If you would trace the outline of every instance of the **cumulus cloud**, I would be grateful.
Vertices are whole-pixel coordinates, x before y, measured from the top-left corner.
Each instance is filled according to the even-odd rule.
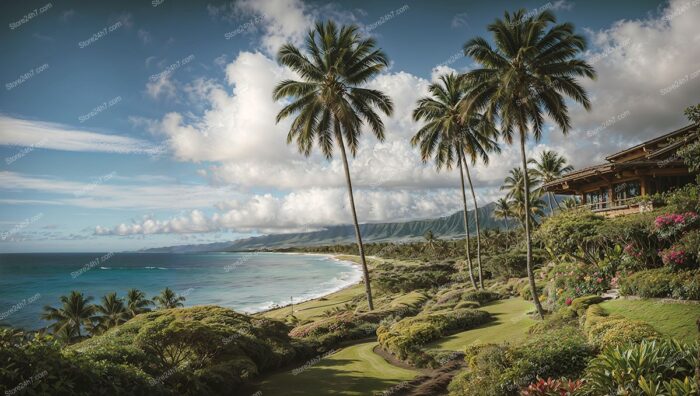
[[[697,103],[700,90],[700,58],[697,50],[700,46],[700,32],[697,28],[697,23],[700,19],[700,4],[683,0],[671,0],[658,16],[637,20],[622,20],[603,30],[589,32],[594,50],[586,54],[598,72],[598,80],[583,82],[589,92],[593,111],[587,112],[579,106],[572,107],[571,116],[574,128],[570,137],[564,137],[557,131],[553,131],[552,144],[565,147],[572,153],[577,153],[572,158],[576,165],[581,166],[602,160],[605,155],[688,124],[682,113],[686,106]]]
[[[222,82],[199,80],[188,85],[186,91],[206,107],[199,117],[172,111],[149,125],[164,136],[176,160],[204,164],[199,173],[213,182],[232,186],[240,192],[238,198],[218,201],[215,212],[208,215],[198,210],[169,219],[143,218],[114,227],[100,227],[94,232],[107,235],[213,232],[224,230],[271,232],[313,229],[332,224],[344,224],[350,221],[341,162],[336,158],[329,161],[317,154],[305,159],[285,143],[289,119],[275,125],[274,118],[283,104],[272,102],[271,93],[277,81],[295,76],[277,64],[271,56],[283,41],[298,42],[314,12],[296,0],[281,2],[272,1],[235,3],[231,11],[263,15],[261,52],[241,52],[225,68],[226,81]],[[598,161],[606,154],[683,124],[682,109],[696,100],[700,78],[690,78],[700,67],[699,60],[691,48],[697,48],[700,35],[693,26],[700,17],[700,7],[684,7],[685,2],[673,0],[657,18],[619,22],[607,29],[590,33],[594,49],[585,54],[598,70],[599,80],[584,82],[593,102],[593,111],[587,112],[577,105],[571,105],[572,136],[566,137],[550,125],[543,143],[530,142],[528,153],[532,158],[544,149],[555,149],[579,167]],[[378,76],[370,85],[387,93],[395,101],[395,115],[385,118],[386,140],[380,143],[368,133],[364,134],[356,157],[350,160],[356,195],[360,222],[404,220],[444,215],[460,209],[459,182],[455,171],[436,172],[432,163],[422,164],[416,150],[408,142],[419,126],[412,120],[411,113],[417,99],[426,94],[428,84],[442,73],[452,71],[447,62],[432,71],[430,80],[398,70]],[[481,163],[471,168],[481,204],[491,202],[502,194],[498,188],[507,172],[521,163],[518,147],[504,146],[501,155],[494,155],[488,168]],[[550,6],[560,10],[571,10],[571,2],[557,1]]]
[[[256,194],[246,200],[235,200],[222,202],[216,205],[218,211],[209,217],[199,210],[194,210],[167,220],[159,220],[149,216],[128,223],[123,223],[111,228],[100,226],[95,227],[95,235],[126,235],[180,233],[197,233],[233,230],[241,232],[285,232],[317,230],[329,225],[347,224],[350,217],[347,192],[344,188],[334,188],[328,189],[315,188],[291,193],[284,196],[277,196],[270,194]],[[417,192],[408,190],[378,190],[358,191],[356,195],[357,212],[366,222],[393,221],[409,218],[425,218],[438,216],[444,214],[446,209],[453,211],[459,207],[461,196],[450,189]]]

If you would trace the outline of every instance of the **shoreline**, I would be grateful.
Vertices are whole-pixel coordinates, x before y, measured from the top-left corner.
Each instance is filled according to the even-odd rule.
[[[330,291],[322,295],[313,297],[295,302],[294,305],[300,304],[312,301],[316,301],[322,299],[350,288],[361,284],[362,282],[361,264],[350,260],[343,260],[338,257],[343,256],[352,256],[350,255],[341,254],[319,253],[284,252],[279,252],[279,254],[307,255],[314,256],[322,256],[338,262],[347,263],[360,268],[360,279],[356,282],[350,283],[335,290]],[[289,307],[293,304],[288,303],[286,304],[277,306],[254,312],[244,312],[245,314],[252,315],[262,315],[269,312]]]

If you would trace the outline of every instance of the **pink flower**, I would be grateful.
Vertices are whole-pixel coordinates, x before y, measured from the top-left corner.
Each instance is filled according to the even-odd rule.
[[[603,279],[599,277],[596,279],[597,283],[601,283],[603,280]]]
[[[572,299],[569,297],[567,297],[565,301],[565,303],[568,307],[569,306],[572,304]]]

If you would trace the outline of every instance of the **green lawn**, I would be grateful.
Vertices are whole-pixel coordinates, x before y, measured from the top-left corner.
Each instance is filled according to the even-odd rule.
[[[351,301],[355,296],[364,295],[364,285],[357,284],[329,295],[322,299],[311,300],[298,304],[294,304],[294,315],[301,320],[311,319],[314,317],[320,317],[324,311],[328,310],[336,306],[341,306]],[[291,314],[291,307],[288,306],[262,313],[265,317],[284,320],[283,319]]]
[[[393,366],[372,351],[377,342],[369,342],[348,347],[316,363],[296,375],[291,371],[272,375],[261,384],[260,389],[265,396],[300,395],[320,396],[325,395],[370,395],[376,392],[380,392],[403,381],[412,379],[418,372]]]
[[[428,349],[463,351],[465,347],[472,344],[510,342],[516,342],[525,338],[527,334],[527,329],[536,322],[527,315],[527,312],[533,309],[533,304],[520,298],[511,298],[509,299],[496,301],[479,309],[490,312],[496,319],[477,328],[445,337],[433,343],[428,345]]]
[[[665,335],[687,342],[691,342],[697,339],[698,333],[696,325],[696,321],[700,316],[700,305],[694,304],[663,303],[658,300],[651,299],[639,300],[631,300],[620,299],[616,300],[611,300],[600,304],[607,312],[621,315],[631,319],[647,321],[650,324],[658,331]]]

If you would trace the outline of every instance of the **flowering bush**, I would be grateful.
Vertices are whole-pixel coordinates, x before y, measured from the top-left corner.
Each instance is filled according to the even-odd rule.
[[[681,214],[675,213],[659,216],[656,218],[654,223],[656,231],[660,238],[665,239],[671,239],[695,225],[700,219],[697,213],[693,212],[687,212]]]
[[[663,264],[674,269],[682,269],[687,268],[691,266],[693,260],[692,255],[683,249],[683,247],[674,245],[670,248],[663,250],[660,254]]]
[[[560,379],[555,379],[549,378],[546,380],[538,378],[538,380],[522,390],[521,393],[522,396],[566,396],[575,394],[576,391],[582,387],[583,383],[580,379],[575,381],[564,378]]]
[[[612,277],[606,274],[601,270],[594,266],[588,265],[581,263],[575,264],[565,264],[557,266],[550,274],[550,279],[552,280],[557,292],[557,299],[561,304],[568,298],[572,299],[586,295],[595,295],[600,294],[606,291],[610,288],[610,280]]]

